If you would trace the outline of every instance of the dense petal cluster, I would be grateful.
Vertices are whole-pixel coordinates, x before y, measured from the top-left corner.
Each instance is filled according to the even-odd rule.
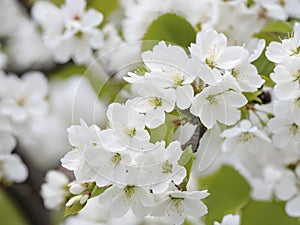
[[[93,9],[85,11],[86,5],[86,0],[67,0],[63,6],[59,8],[48,2],[44,2],[42,1],[35,4],[32,13],[34,18],[42,27],[44,31],[44,36],[45,44],[53,50],[56,61],[62,63],[66,62],[72,58],[76,63],[81,64],[87,62],[92,59],[92,49],[98,49],[102,46],[103,40],[103,36],[100,30],[98,30],[96,26],[100,25],[103,19],[103,15],[99,12]]]

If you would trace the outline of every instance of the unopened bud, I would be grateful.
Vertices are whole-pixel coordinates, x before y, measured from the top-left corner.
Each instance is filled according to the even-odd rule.
[[[82,205],[86,203],[89,198],[89,196],[90,195],[86,194],[82,196],[80,200],[80,204],[82,204]]]
[[[72,194],[77,195],[82,193],[86,188],[84,185],[80,184],[74,184],[69,188],[71,189],[69,189]]]

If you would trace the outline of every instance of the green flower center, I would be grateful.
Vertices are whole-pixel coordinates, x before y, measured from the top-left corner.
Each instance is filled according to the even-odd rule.
[[[153,106],[156,107],[162,106],[162,99],[158,97],[153,97],[149,99],[149,103]]]
[[[206,97],[206,99],[210,104],[211,105],[218,105],[219,103],[218,98],[217,100],[216,96],[212,95],[208,95],[210,96]]]
[[[172,166],[172,164],[168,162],[168,160],[166,160],[166,161],[162,166],[162,172],[165,173],[172,173],[173,164]]]
[[[131,198],[132,196],[135,192],[135,186],[129,185],[127,185],[123,190],[126,196],[126,197]]]
[[[245,132],[239,135],[238,142],[247,142],[253,139],[254,137],[255,139],[255,135],[253,133],[247,132]]]
[[[111,161],[117,165],[118,164],[119,164],[122,159],[122,156],[118,153],[115,154],[111,157]]]
[[[298,131],[298,125],[294,123],[289,127],[289,132],[293,135],[295,135],[293,136],[297,135]]]

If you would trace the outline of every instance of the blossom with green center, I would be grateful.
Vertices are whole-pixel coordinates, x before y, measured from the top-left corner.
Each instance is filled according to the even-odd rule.
[[[241,142],[246,142],[250,141],[255,138],[255,135],[253,133],[247,132],[243,132],[245,133],[241,133],[238,137],[238,140],[236,141]]]
[[[187,216],[197,217],[201,217],[207,213],[207,208],[205,204],[200,200],[210,195],[205,191],[196,191],[188,192],[174,191],[170,191],[166,193],[165,197],[160,200],[155,204],[151,213],[152,216],[162,217],[162,218],[166,219],[169,224],[181,225],[184,221]]]
[[[112,217],[119,218],[126,214],[130,208],[135,215],[139,217],[145,216],[149,213],[151,209],[154,204],[154,197],[147,188],[144,188],[133,185],[127,185],[123,187],[113,186],[109,188],[103,193],[99,197],[99,201],[101,205],[107,206]]]
[[[173,165],[170,163],[169,162],[167,159],[164,164],[162,166],[162,172],[165,173],[172,173],[172,171]]]
[[[227,129],[222,132],[220,136],[226,139],[223,141],[222,149],[224,152],[241,151],[247,150],[252,151],[254,151],[258,149],[261,149],[264,144],[267,144],[271,142],[271,141],[267,134],[260,130],[255,126],[253,126],[249,120],[242,120],[237,126]]]
[[[297,135],[299,131],[298,126],[297,124],[293,123],[293,124],[289,126],[289,130],[291,134],[295,136],[296,135]]]
[[[111,161],[116,164],[116,165],[120,163],[122,159],[122,157],[120,153],[116,153],[111,157]]]
[[[123,190],[125,194],[126,197],[131,198],[132,196],[135,192],[135,186],[127,185]]]
[[[152,106],[157,107],[162,106],[162,99],[159,97],[151,97],[149,100],[149,102]]]

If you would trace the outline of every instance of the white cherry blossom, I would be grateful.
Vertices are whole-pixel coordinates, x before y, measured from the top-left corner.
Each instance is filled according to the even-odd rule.
[[[293,37],[292,37],[288,39],[284,39],[281,43],[277,42],[271,42],[269,46],[268,46],[265,54],[269,60],[275,63],[284,63],[288,62],[290,58],[299,58],[300,50],[299,51],[300,43],[300,23],[295,23],[294,28]]]
[[[107,111],[107,116],[110,122],[111,128],[101,131],[100,136],[102,140],[102,144],[104,148],[110,151],[120,151],[128,149],[132,149],[133,150],[142,148],[148,145],[150,140],[150,135],[145,129],[145,115],[141,114],[134,110],[135,101],[129,99],[125,104],[115,103],[110,104]]]
[[[103,21],[103,15],[94,9],[85,10],[86,6],[86,0],[67,0],[61,9],[47,2],[38,2],[34,5],[32,13],[35,20],[45,29],[45,33],[44,37],[46,45],[53,49],[56,62],[65,63],[71,58],[78,64],[83,64],[92,58],[92,49],[99,49],[103,43],[103,39],[101,31],[96,28]],[[72,47],[76,45],[76,48]]]
[[[208,212],[205,204],[201,200],[210,194],[206,191],[192,191],[186,192],[171,190],[166,193],[161,199],[156,202],[151,213],[151,215],[164,218],[168,220],[172,224],[179,225],[183,223],[185,219],[188,215],[194,217],[200,217],[204,215]]]
[[[0,112],[3,116],[8,117],[15,123],[21,123],[26,121],[30,119],[31,117],[41,115],[45,113],[47,109],[47,105],[45,100],[48,90],[47,80],[43,74],[39,72],[28,72],[21,77],[21,79],[14,75],[13,74],[7,75],[3,73],[0,74],[0,78],[2,86],[0,92],[2,98],[0,101]]]
[[[177,106],[181,109],[185,109],[189,107],[193,99],[194,95],[193,89],[191,83],[195,80],[198,67],[196,60],[190,59],[186,52],[181,47],[172,45],[168,45],[164,42],[160,42],[159,44],[154,47],[152,51],[147,51],[142,54],[142,58],[145,65],[152,73],[147,74],[149,79],[163,90],[171,88],[175,89],[176,101]]]
[[[153,86],[152,82],[147,84],[138,84],[138,92],[141,97],[137,97],[133,99],[134,103],[132,108],[137,112],[145,114],[145,125],[149,128],[155,128],[159,126],[164,123],[165,119],[165,113],[170,112],[174,109],[175,105],[174,94],[174,90],[168,89],[162,91],[154,85]]]
[[[40,193],[43,199],[45,207],[48,209],[57,209],[65,203],[66,197],[66,192],[67,194],[66,188],[69,182],[69,180],[65,174],[59,171],[53,170],[49,170],[46,175],[45,177],[45,181],[46,182],[41,185],[41,191]]]
[[[257,151],[265,142],[270,143],[271,141],[267,134],[258,129],[255,125],[254,127],[249,120],[243,120],[235,127],[224,130],[221,134],[221,138],[222,137],[226,138],[223,144],[222,149],[222,150],[226,152],[239,150],[238,151],[248,150],[251,151]]]
[[[154,199],[153,194],[151,194],[149,190],[137,186],[131,185],[127,185],[122,187],[114,186],[107,189],[104,193],[99,196],[99,200],[100,204],[105,205],[109,205],[109,211],[111,216],[117,218],[121,217],[127,213],[130,208],[131,208],[133,212],[136,216],[141,217],[145,216],[149,213],[151,209],[154,204]]]
[[[137,164],[138,168],[140,174],[136,173],[134,178],[136,182],[140,185],[147,186],[155,193],[160,193],[165,192],[168,188],[171,181],[176,184],[180,184],[186,176],[186,172],[185,168],[179,165],[178,162],[182,153],[180,142],[176,141],[172,142],[165,148],[165,144],[162,140],[162,142],[158,143],[153,147],[149,149],[145,149],[137,158],[138,162]]]
[[[274,70],[274,73],[271,73],[270,76],[271,78],[276,84],[274,88],[274,91],[276,95],[280,100],[284,100],[291,99],[295,97],[300,94],[300,88],[299,83],[300,75],[299,70],[300,72],[300,65],[299,67],[300,58],[295,58],[297,59],[291,59],[284,65],[277,65]]]
[[[196,95],[191,108],[191,113],[199,117],[204,126],[209,129],[213,127],[218,121],[226,125],[232,125],[237,122],[240,118],[240,113],[239,108],[247,103],[247,99],[239,92],[233,90],[231,78],[227,75],[228,79],[225,77],[224,81],[217,85],[204,88],[203,91]]]
[[[212,29],[208,29],[198,33],[197,36],[196,43],[191,45],[189,49],[193,58],[197,59],[202,64],[202,68],[198,72],[198,76],[206,83],[210,85],[215,85],[222,81],[222,76],[225,70],[230,70],[234,68],[243,58],[247,56],[247,51],[239,46],[227,46],[227,39],[225,35],[216,31]]]

